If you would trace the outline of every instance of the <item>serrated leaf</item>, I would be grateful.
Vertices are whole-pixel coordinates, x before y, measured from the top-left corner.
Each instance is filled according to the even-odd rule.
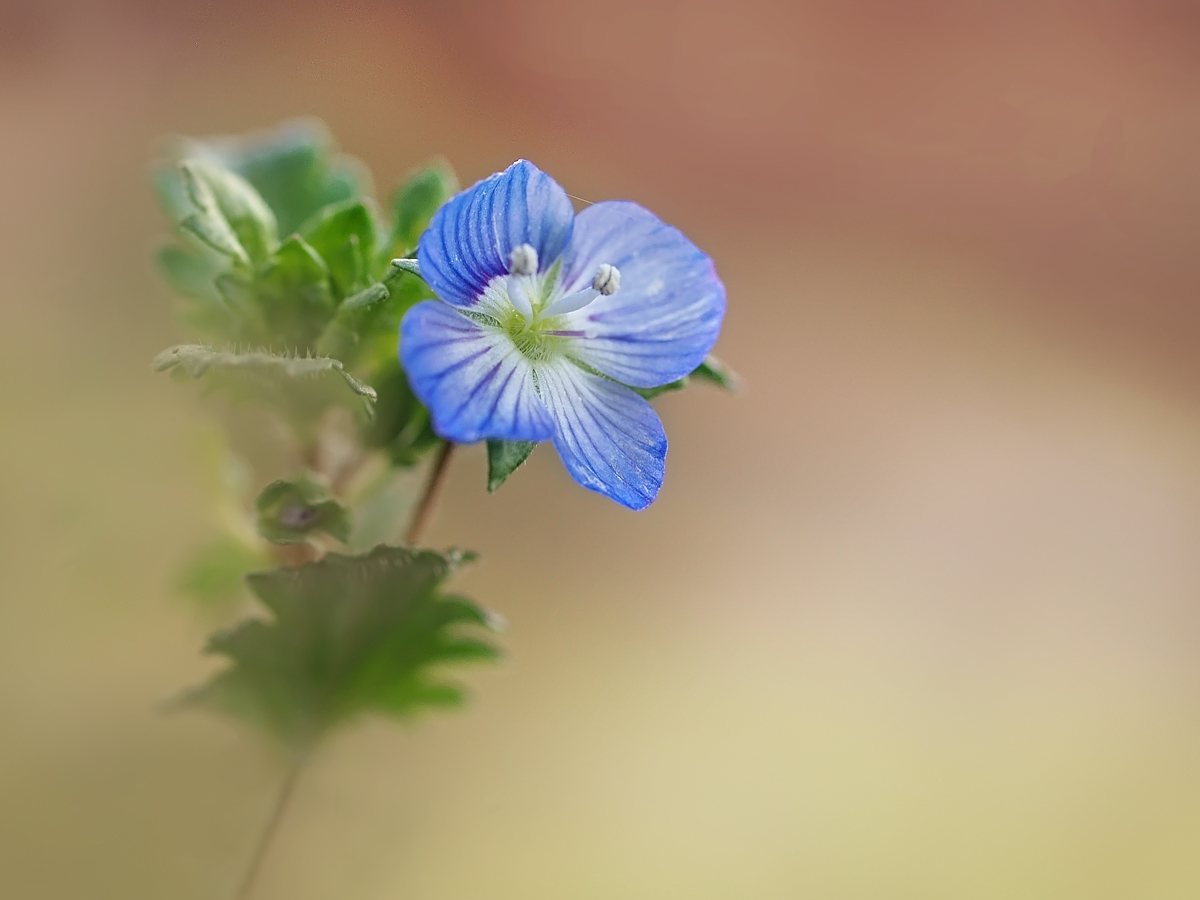
[[[376,251],[378,229],[376,213],[365,200],[354,200],[326,207],[302,226],[301,234],[324,259],[329,268],[334,285],[340,297],[350,296],[365,287],[371,280],[371,262]]]
[[[229,658],[231,665],[181,700],[184,705],[203,706],[249,721],[300,754],[309,750],[330,728],[359,715],[373,712],[408,718],[423,707],[459,704],[463,696],[461,687],[437,678],[434,670],[449,663],[497,658],[498,652],[489,644],[461,631],[465,627],[494,628],[494,619],[465,597],[443,595],[441,585],[470,555],[380,546],[367,554],[353,557],[333,554],[307,565],[248,575],[247,583],[272,614],[272,620],[251,619],[211,637],[207,650]]]
[[[349,540],[353,525],[349,510],[329,497],[326,487],[306,472],[292,479],[273,482],[262,491],[256,501],[258,534],[274,544],[304,543],[314,534],[325,533],[344,543]]]
[[[280,356],[264,351],[240,353],[191,344],[171,346],[157,355],[152,364],[154,371],[180,370],[193,378],[216,379],[217,385],[232,391],[236,397],[254,397],[284,411],[294,423],[313,419],[328,405],[357,398],[368,415],[372,414],[376,392],[350,375],[339,360],[325,357]]]
[[[253,187],[242,177],[211,160],[200,158],[192,158],[179,163],[188,195],[197,211],[183,220],[182,225],[214,249],[240,261],[261,263],[267,260],[278,244],[277,224],[273,212]]]
[[[498,490],[517,468],[524,464],[536,446],[536,442],[522,441],[487,440],[488,464],[488,483],[487,488],[490,493]]]
[[[443,163],[419,170],[411,175],[393,194],[391,201],[393,230],[390,255],[405,254],[414,248],[436,210],[458,191],[459,187],[457,178],[447,164]]]

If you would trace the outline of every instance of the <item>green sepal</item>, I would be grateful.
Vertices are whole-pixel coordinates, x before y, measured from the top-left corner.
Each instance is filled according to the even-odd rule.
[[[356,398],[367,416],[373,415],[376,393],[373,388],[360,382],[348,373],[340,360],[326,357],[282,356],[263,351],[240,353],[193,344],[173,346],[159,353],[151,364],[154,371],[178,370],[196,379],[204,377],[215,380],[215,385],[230,390],[236,399],[257,398],[283,411],[296,423],[313,419],[328,405]]]
[[[351,200],[324,208],[302,226],[300,233],[327,263],[336,290],[341,297],[347,297],[362,289],[373,279],[372,262],[376,249],[378,232],[377,217],[372,205],[364,200]]]
[[[667,384],[651,388],[631,388],[648,401],[662,394],[683,389],[689,385],[693,379],[706,382],[730,391],[738,390],[739,378],[729,367],[714,356],[711,355],[686,377]]]
[[[392,219],[392,235],[389,255],[397,255],[407,253],[414,249],[436,210],[455,194],[459,188],[457,177],[445,162],[416,171],[393,194],[391,199]]]
[[[252,185],[235,173],[209,159],[193,158],[180,162],[180,170],[183,176],[188,196],[197,211],[183,219],[181,225],[210,247],[243,263],[250,261],[260,264],[266,261],[278,245],[277,225],[274,214]]]
[[[273,482],[262,491],[256,501],[258,533],[269,542],[277,544],[305,543],[313,534],[325,533],[344,543],[348,541],[353,528],[353,523],[350,511],[329,496],[326,487],[305,472],[293,479]]]
[[[703,363],[693,371],[689,377],[709,383],[728,391],[736,391],[740,385],[740,378],[730,367],[713,355],[709,355]]]
[[[318,562],[248,575],[247,583],[273,616],[270,620],[251,618],[210,638],[207,651],[228,658],[231,664],[203,686],[184,694],[179,705],[205,707],[243,720],[265,731],[298,755],[308,752],[331,728],[368,712],[408,718],[424,708],[459,705],[465,697],[462,687],[435,674],[434,669],[456,662],[494,660],[500,655],[493,645],[462,630],[475,628],[496,629],[498,621],[468,599],[443,593],[442,583],[473,555],[453,551],[445,553],[381,545],[363,556],[328,555]]]
[[[659,396],[662,394],[680,390],[688,386],[689,382],[689,375],[676,381],[663,385],[651,388],[641,388],[635,387],[631,389],[644,398],[649,400]]]
[[[489,439],[487,443],[488,467],[488,478],[487,489],[489,493],[495,493],[517,468],[524,464],[537,445],[536,442],[522,441],[494,440]]]
[[[394,279],[398,279],[403,274],[411,274],[423,279],[420,269],[419,261],[415,258],[395,258],[390,260],[389,266],[389,270],[384,279],[385,283],[389,282]]]

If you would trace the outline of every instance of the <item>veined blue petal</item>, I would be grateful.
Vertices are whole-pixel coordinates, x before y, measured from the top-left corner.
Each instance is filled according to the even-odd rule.
[[[576,482],[634,510],[644,509],[655,499],[663,481],[667,440],[659,417],[644,399],[628,388],[587,372],[567,361],[560,361],[537,369],[540,392],[554,419],[553,442],[566,468]]]
[[[594,204],[577,215],[573,235],[564,257],[563,291],[569,293],[589,286],[600,265],[607,262],[620,270],[620,289],[614,294],[600,297],[571,318],[571,327],[585,329],[588,338],[575,343],[571,352],[592,367],[625,384],[645,388],[667,384],[689,374],[705,359],[716,341],[725,311],[725,290],[710,259],[677,229],[668,225],[637,204],[626,201],[609,201]]]
[[[510,252],[521,244],[530,244],[537,252],[540,272],[544,272],[559,258],[571,237],[574,215],[569,197],[551,177],[526,160],[519,160],[503,172],[495,174],[458,194],[439,209],[420,240],[418,250],[421,274],[440,298],[455,306],[472,306],[491,278],[508,273]]]
[[[536,441],[549,439],[554,431],[553,419],[535,389],[532,367],[501,330],[478,324],[442,302],[431,300],[416,304],[402,320],[400,354],[413,392],[431,412],[433,430],[440,436],[458,443],[471,443],[485,438]]]

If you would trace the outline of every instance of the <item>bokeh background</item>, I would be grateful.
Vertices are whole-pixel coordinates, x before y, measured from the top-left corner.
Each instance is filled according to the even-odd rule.
[[[215,718],[159,715],[155,705],[214,666],[198,654],[208,622],[173,591],[178,569],[214,529],[203,448],[213,428],[194,392],[148,370],[153,353],[183,337],[150,259],[165,231],[146,178],[161,135],[240,132],[314,114],[374,170],[380,194],[432,154],[446,155],[467,183],[526,156],[583,199],[634,198],[682,228],[715,258],[731,300],[719,351],[746,379],[734,398],[699,388],[660,401],[672,440],[666,487],[652,510],[636,516],[574,486],[546,449],[492,498],[477,448],[457,457],[430,542],[476,547],[485,560],[462,584],[509,619],[507,664],[475,676],[472,708],[405,728],[371,722],[329,744],[301,786],[257,896],[270,899],[870,900],[991,898],[1184,900],[1200,894],[1200,12],[1187,0],[968,3],[945,0],[281,3],[0,2],[0,896],[16,900],[228,898],[279,781],[278,760],[252,736]]]

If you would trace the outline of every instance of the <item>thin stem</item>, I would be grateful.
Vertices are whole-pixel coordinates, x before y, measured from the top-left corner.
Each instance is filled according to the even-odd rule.
[[[247,869],[236,895],[236,900],[247,900],[251,895],[267,854],[279,829],[280,823],[287,809],[303,770],[303,762],[295,761],[288,769],[269,818],[262,832]]]
[[[447,471],[448,465],[456,445],[447,440],[439,451],[419,502],[404,538],[405,543],[411,545],[417,543],[428,524]]]

